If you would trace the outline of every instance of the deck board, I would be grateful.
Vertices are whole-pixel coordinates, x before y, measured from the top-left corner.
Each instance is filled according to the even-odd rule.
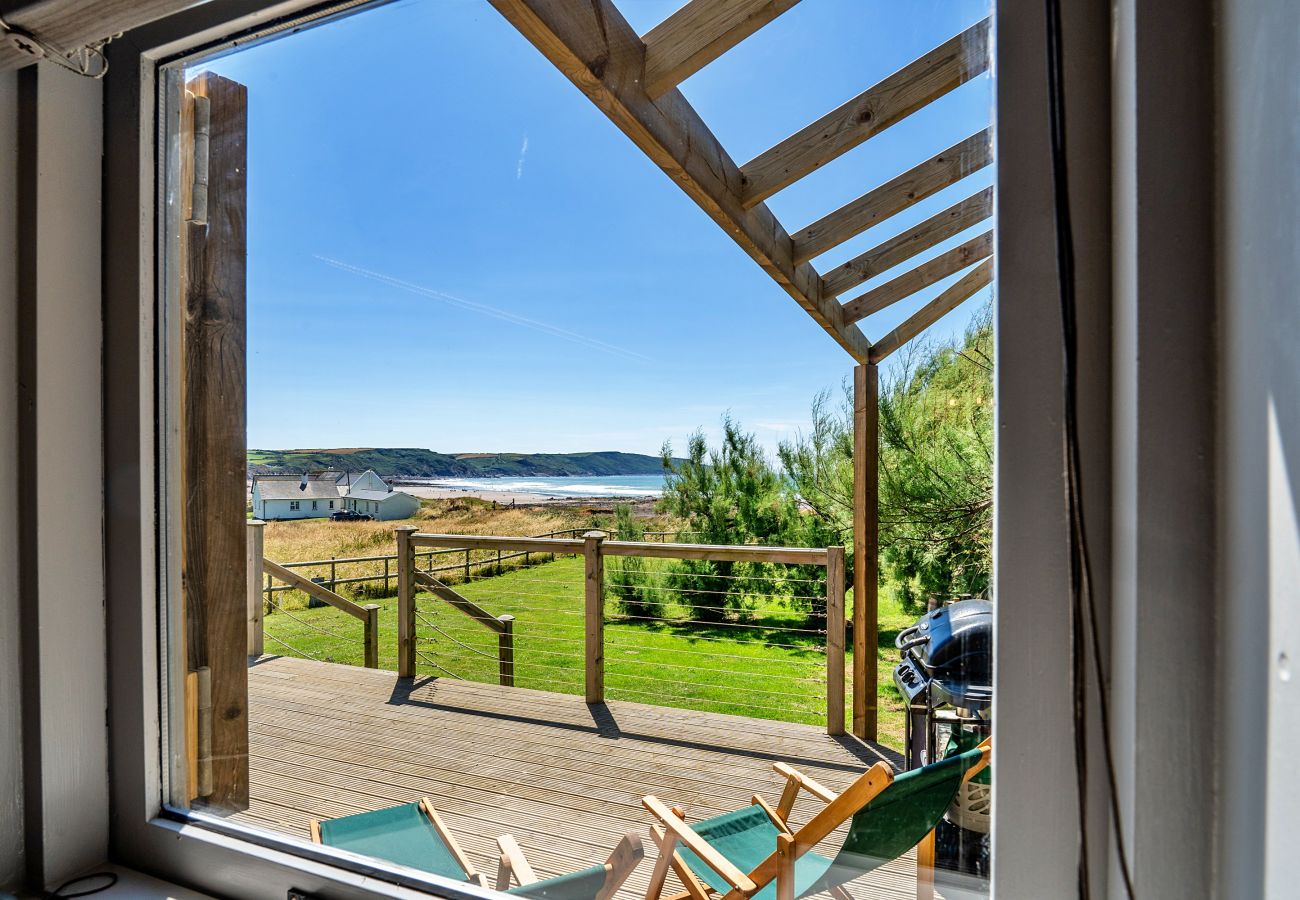
[[[838,791],[874,761],[900,762],[894,752],[850,737],[830,737],[816,727],[618,701],[591,708],[578,696],[425,677],[404,683],[392,673],[281,657],[263,657],[249,669],[251,806],[239,819],[306,837],[309,819],[335,817],[429,796],[474,863],[491,878],[496,871],[496,835],[513,833],[541,878],[603,861],[623,833],[634,830],[645,838],[651,819],[639,801],[647,793],[684,808],[691,820],[748,805],[755,791],[775,801],[782,787],[770,764],[786,761]],[[915,897],[915,862],[909,853],[847,887],[856,900]],[[655,849],[646,838],[647,858],[619,894],[619,900],[643,897]],[[803,822],[815,809],[811,800],[801,798],[793,820]]]

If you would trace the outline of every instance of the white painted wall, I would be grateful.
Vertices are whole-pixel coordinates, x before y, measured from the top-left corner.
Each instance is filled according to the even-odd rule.
[[[298,501],[300,508],[296,510],[289,508],[292,501],[276,499],[254,502],[254,512],[258,518],[274,520],[285,519],[302,519],[327,517],[333,512],[343,508],[342,497],[333,501],[334,507],[330,507],[330,499],[319,499],[314,500],[318,505],[317,509],[312,508],[313,499],[305,499]]]
[[[418,499],[412,495],[403,492],[395,491],[384,500],[379,502],[379,510],[378,519],[386,521],[411,518],[419,509],[420,504]]]
[[[350,486],[349,490],[386,491],[390,488],[373,470],[367,470]]]
[[[1292,0],[1244,0],[1219,4],[1218,40],[1219,98],[1219,165],[1220,415],[1221,658],[1226,661],[1219,696],[1221,731],[1228,736],[1218,770],[1220,839],[1219,896],[1226,898],[1291,898],[1297,895],[1294,867],[1300,822],[1300,767],[1294,751],[1300,744],[1300,225],[1300,91],[1300,7]]]
[[[15,887],[23,872],[22,783],[20,725],[20,676],[17,529],[19,524],[16,504],[8,503],[0,511],[0,887]],[[0,461],[0,476],[5,496],[15,497],[17,468],[12,462],[17,456],[17,345],[16,334],[17,300],[17,72],[0,72]]]

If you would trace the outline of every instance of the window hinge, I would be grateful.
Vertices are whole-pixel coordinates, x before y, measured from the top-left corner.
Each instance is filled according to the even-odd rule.
[[[204,666],[197,669],[198,702],[197,707],[197,791],[199,797],[209,797],[213,791],[212,754],[212,709],[211,668]]]
[[[191,210],[190,221],[199,224],[206,224],[208,215],[209,152],[210,148],[210,101],[206,96],[192,95],[193,103],[193,183],[191,187]]]

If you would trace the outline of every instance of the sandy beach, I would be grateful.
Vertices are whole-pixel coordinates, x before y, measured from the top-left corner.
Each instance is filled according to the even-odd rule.
[[[423,499],[454,499],[460,497],[472,497],[488,501],[494,501],[501,506],[557,506],[599,509],[611,509],[619,503],[630,503],[639,510],[643,507],[652,508],[659,498],[642,496],[630,497],[604,496],[582,497],[558,497],[534,493],[476,488],[459,488],[394,482],[394,487],[402,491]]]

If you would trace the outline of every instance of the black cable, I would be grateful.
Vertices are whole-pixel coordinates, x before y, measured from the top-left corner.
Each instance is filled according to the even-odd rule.
[[[57,887],[54,891],[44,893],[44,900],[71,900],[100,893],[113,887],[118,882],[118,875],[112,872],[104,871],[83,875],[70,879]],[[68,892],[69,887],[92,879],[105,879],[102,884],[76,891]]]
[[[1090,897],[1087,797],[1088,772],[1086,668],[1090,656],[1095,672],[1110,812],[1120,868],[1128,899],[1135,896],[1128,862],[1118,798],[1111,738],[1109,703],[1105,688],[1082,490],[1082,472],[1077,403],[1077,314],[1074,243],[1069,197],[1060,0],[1045,0],[1050,140],[1053,183],[1057,265],[1062,322],[1064,415],[1063,420],[1067,507],[1069,514],[1071,603],[1071,655],[1074,744],[1078,800],[1079,853],[1078,892],[1083,900]]]

